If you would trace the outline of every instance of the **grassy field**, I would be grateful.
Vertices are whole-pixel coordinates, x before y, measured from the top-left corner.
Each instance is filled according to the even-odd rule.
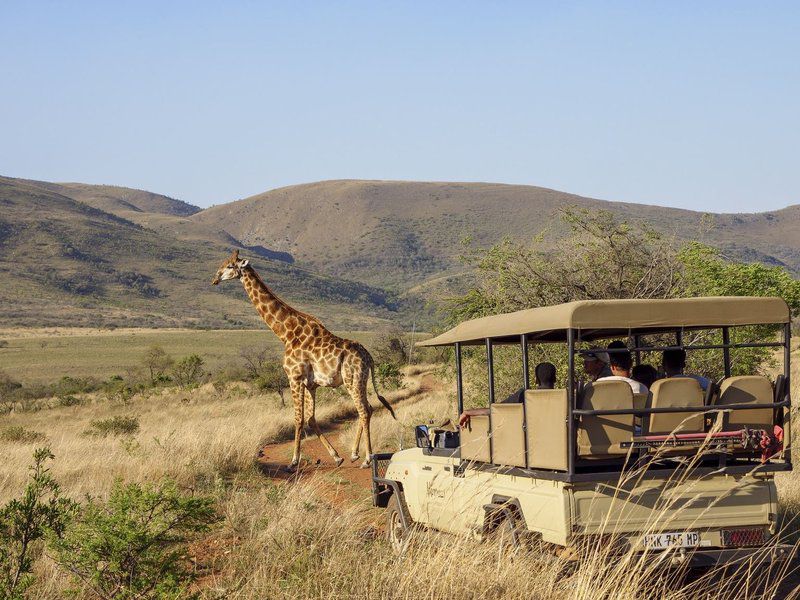
[[[199,330],[177,329],[118,329],[114,330],[67,328],[47,328],[43,329],[0,329],[0,340],[7,341],[7,346],[0,348],[0,367],[24,384],[49,383],[65,375],[73,377],[93,376],[102,379],[115,375],[125,375],[127,369],[140,364],[146,349],[153,345],[162,346],[166,352],[176,358],[196,353],[204,359],[207,370],[214,371],[233,363],[241,363],[238,354],[243,347],[268,346],[273,349],[277,358],[283,352],[283,346],[270,330]],[[349,337],[368,345],[374,336],[365,332],[338,332],[342,336]]]
[[[267,478],[256,467],[256,451],[266,443],[285,443],[293,434],[292,410],[281,407],[278,395],[262,393],[246,382],[203,385],[195,389],[159,388],[139,393],[124,402],[111,400],[101,394],[86,394],[82,404],[0,416],[0,504],[21,493],[34,447],[48,444],[56,457],[51,470],[67,495],[80,500],[86,493],[105,498],[116,478],[129,482],[149,482],[170,476],[183,488],[212,495],[222,520],[189,548],[199,579],[195,588],[202,598],[439,598],[523,598],[618,599],[669,598],[675,600],[773,598],[777,581],[763,589],[754,583],[766,573],[758,570],[743,577],[711,575],[690,581],[635,564],[629,556],[609,556],[609,548],[597,548],[577,571],[544,549],[509,556],[491,544],[477,544],[461,538],[423,534],[403,556],[395,556],[382,537],[383,511],[372,508],[367,493],[352,494],[352,484],[332,470],[286,482]],[[398,419],[393,421],[383,409],[375,412],[372,431],[375,450],[394,450],[412,445],[413,424],[455,417],[452,382],[441,380],[436,370],[406,369],[405,388],[386,394],[395,405]],[[235,347],[267,336],[265,332],[199,332],[161,331],[143,339],[163,345],[176,355],[198,351],[198,341]],[[350,399],[329,393],[318,406],[317,417],[322,427],[335,427],[337,448],[343,453],[354,436],[353,411]],[[6,338],[13,344],[32,343],[31,352],[47,353],[34,340],[77,344],[110,336],[105,347],[122,353],[127,339],[147,332],[58,332]],[[63,598],[70,579],[47,554],[36,562],[37,583],[30,596],[44,600]],[[777,476],[782,514],[792,531],[799,529],[793,520],[800,511],[800,474],[793,473]],[[99,437],[86,434],[98,420],[128,416],[140,424],[136,433]],[[793,394],[800,398],[800,358],[795,351]],[[101,368],[88,353],[83,360],[84,369]],[[63,368],[50,354],[49,372]],[[77,594],[77,598],[94,598],[86,588]],[[439,383],[422,387],[423,376]]]

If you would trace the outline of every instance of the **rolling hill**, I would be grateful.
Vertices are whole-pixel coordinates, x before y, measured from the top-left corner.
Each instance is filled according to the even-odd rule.
[[[565,231],[557,212],[566,205],[593,210],[606,209],[629,220],[645,222],[681,240],[701,239],[740,259],[782,265],[800,274],[800,204],[769,213],[708,215],[688,210],[597,200],[539,187],[496,184],[339,180],[286,187],[203,210],[185,202],[157,194],[128,188],[71,183],[50,183],[0,177],[0,268],[5,284],[0,290],[0,320],[9,325],[123,325],[223,327],[258,325],[257,317],[237,285],[210,287],[208,283],[221,259],[234,247],[242,248],[278,294],[299,307],[318,314],[333,327],[355,329],[424,320],[430,308],[425,304],[443,291],[453,293],[465,271],[458,258],[462,250],[461,241],[468,236],[478,245],[489,245],[506,236],[525,241],[543,232],[554,237]]]
[[[212,327],[257,326],[258,318],[239,285],[233,284],[211,288],[210,281],[219,263],[229,254],[232,244],[213,240],[188,240],[165,235],[120,216],[132,210],[106,197],[119,214],[114,214],[54,191],[59,187],[0,177],[0,272],[4,281],[0,289],[0,321],[7,326],[183,326]],[[254,266],[282,297],[344,328],[367,327],[394,317],[401,303],[386,291],[353,281],[335,279],[283,262],[254,256]],[[174,219],[183,217],[145,212],[144,208],[173,211],[176,207],[159,201],[149,207],[141,199],[137,215],[157,214]]]
[[[530,239],[547,229],[557,236],[564,228],[557,217],[559,208],[570,205],[591,210],[605,209],[634,221],[644,221],[678,239],[702,239],[738,258],[783,265],[800,274],[800,205],[771,213],[711,215],[680,209],[596,200],[540,187],[481,183],[452,183],[343,180],[322,182],[281,188],[235,202],[206,209],[188,218],[196,224],[221,228],[243,243],[263,246],[289,253],[296,261],[332,275],[344,276],[403,291],[460,270],[458,259],[462,239],[469,235],[478,245],[489,245],[507,236],[520,240]]]

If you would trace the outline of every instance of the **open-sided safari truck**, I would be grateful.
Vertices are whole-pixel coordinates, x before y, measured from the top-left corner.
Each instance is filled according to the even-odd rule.
[[[388,536],[394,545],[401,545],[412,525],[483,538],[499,528],[517,541],[527,538],[566,548],[612,537],[621,548],[695,567],[744,560],[776,560],[789,554],[776,537],[778,504],[774,473],[792,469],[789,447],[790,309],[782,299],[765,297],[709,297],[685,299],[581,301],[470,320],[420,345],[454,347],[458,412],[463,412],[462,349],[468,345],[485,345],[488,374],[488,416],[472,416],[470,426],[458,432],[436,432],[417,426],[417,447],[373,457],[373,493],[375,505],[387,508]],[[648,394],[634,395],[628,382],[609,380],[583,384],[576,369],[576,357],[613,339],[625,339],[633,356],[673,349],[714,351],[726,376],[703,391],[696,379],[680,377],[657,380]],[[559,389],[531,389],[528,366],[532,349],[546,343],[566,344],[567,383]],[[520,383],[524,389],[523,402],[495,403],[493,348],[501,344],[521,344]],[[774,382],[757,374],[732,376],[732,354],[741,348],[783,347],[783,371]],[[767,342],[731,343],[733,327],[774,325],[777,335]],[[709,329],[714,343],[684,343]]]

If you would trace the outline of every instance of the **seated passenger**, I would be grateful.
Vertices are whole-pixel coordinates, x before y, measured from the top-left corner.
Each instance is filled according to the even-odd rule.
[[[655,381],[659,378],[656,368],[649,364],[641,364],[633,367],[631,378],[650,388]]]
[[[607,377],[612,375],[609,365],[609,357],[608,353],[599,349],[594,349],[583,354],[583,362],[584,370],[592,382],[602,377]]]
[[[631,378],[632,356],[625,343],[619,340],[615,340],[609,344],[608,349],[611,350],[624,349],[624,351],[608,352],[612,376],[601,377],[596,381],[613,380],[617,380],[626,381],[630,386],[634,394],[646,394],[649,392],[648,388],[641,383]]]
[[[536,365],[534,372],[535,374],[536,389],[554,389],[555,385],[556,371],[556,367],[551,363],[547,362],[543,362]],[[463,428],[468,426],[470,421],[471,416],[489,415],[489,408],[466,409],[459,417],[459,426]],[[524,401],[524,389],[522,387],[504,399],[499,403],[520,403]]]
[[[688,377],[697,380],[703,390],[706,391],[711,381],[707,378],[703,376],[694,374],[684,374],[684,370],[686,365],[686,352],[682,349],[673,349],[671,350],[664,350],[662,358],[662,367],[667,378],[674,377]]]

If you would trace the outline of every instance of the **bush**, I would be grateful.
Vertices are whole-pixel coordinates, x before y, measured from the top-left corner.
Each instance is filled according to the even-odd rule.
[[[182,494],[170,480],[158,485],[123,484],[117,480],[106,504],[90,498],[62,538],[52,540],[56,561],[80,584],[91,589],[101,598],[126,600],[131,599],[191,598],[188,587],[194,577],[184,558],[187,542],[192,535],[206,530],[216,518],[211,498]]]
[[[375,366],[375,374],[379,383],[382,388],[393,390],[402,387],[402,374],[396,364],[392,363],[380,363]]]
[[[260,373],[255,381],[260,390],[268,392],[273,392],[279,395],[282,407],[285,407],[285,392],[289,385],[288,378],[282,366],[276,362],[270,362],[263,365]]]
[[[44,440],[45,438],[44,434],[39,432],[27,429],[21,426],[12,426],[5,429],[0,432],[0,437],[3,441],[25,443],[31,443]]]
[[[13,393],[22,387],[21,383],[14,379],[4,371],[0,370],[0,401],[10,401]]]
[[[25,598],[25,591],[33,582],[32,570],[33,562],[39,551],[37,542],[49,532],[53,539],[59,539],[63,533],[65,525],[76,505],[71,501],[60,497],[60,489],[45,466],[46,462],[54,458],[48,447],[35,450],[33,464],[30,469],[31,473],[29,481],[21,498],[12,500],[0,510],[0,597],[4,600],[13,600]]]
[[[137,417],[129,416],[117,416],[111,418],[91,421],[90,428],[84,432],[86,435],[98,437],[106,437],[109,435],[133,435],[139,432],[140,427],[139,422]]]
[[[161,346],[153,345],[146,352],[143,358],[142,363],[145,368],[149,373],[150,379],[152,385],[157,385],[162,377],[164,377],[167,370],[174,364],[174,360]]]
[[[97,380],[90,377],[82,378],[78,378],[67,376],[63,376],[53,387],[52,393],[59,396],[66,395],[72,395],[80,393],[88,393],[100,389],[102,384]]]
[[[0,348],[4,348],[8,347],[8,341],[6,340],[0,340]]]
[[[59,406],[66,407],[82,405],[85,401],[82,399],[72,395],[59,396],[57,403]]]
[[[181,387],[186,387],[199,383],[204,373],[203,367],[204,361],[198,354],[192,354],[181,359],[173,368],[172,373],[175,380]]]

